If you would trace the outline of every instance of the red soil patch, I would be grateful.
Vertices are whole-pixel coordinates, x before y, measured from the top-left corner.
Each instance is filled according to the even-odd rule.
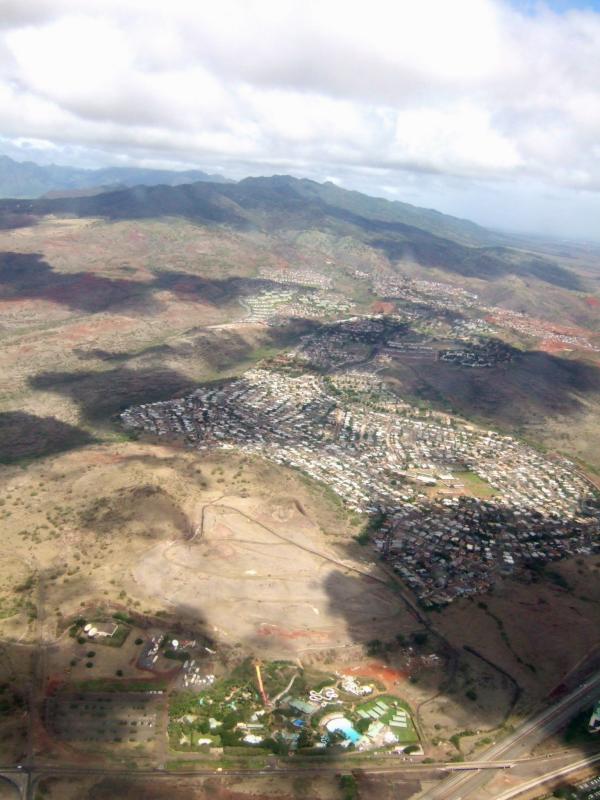
[[[103,333],[113,333],[116,331],[128,331],[136,327],[136,321],[116,318],[112,318],[101,321],[97,321],[92,324],[80,324],[68,326],[59,334],[59,338],[74,341],[92,336],[95,337]]]
[[[54,676],[55,677],[50,676],[46,682],[45,693],[47,697],[53,696],[61,687],[65,685],[64,677]]]
[[[278,626],[266,623],[262,623],[258,628],[258,635],[263,636],[277,636],[284,639],[291,639],[308,638],[320,641],[328,641],[329,635],[324,632],[305,630],[289,630],[281,628]]]
[[[371,662],[367,664],[342,670],[343,674],[370,678],[382,682],[388,689],[401,681],[407,681],[408,674],[377,662]]]
[[[145,240],[146,236],[142,231],[135,229],[130,231],[128,237],[129,241],[136,241]]]
[[[519,323],[528,324],[537,328],[538,335],[547,334],[554,334],[570,336],[589,336],[594,334],[591,330],[577,326],[569,326],[534,318],[524,315],[517,317],[504,316],[491,314],[485,317],[486,322],[502,327],[508,326],[513,327],[511,323]]]
[[[89,452],[75,453],[71,454],[71,458],[76,461],[82,461],[90,465],[103,465],[120,463],[126,461],[128,457],[116,454],[102,453],[93,453]]]
[[[551,339],[543,339],[538,345],[539,350],[548,353],[553,353],[567,351],[574,349],[572,345],[568,343],[555,340]]]
[[[600,308],[600,301],[597,297],[591,296],[587,296],[584,298],[584,302],[590,307],[596,308]]]
[[[0,302],[0,312],[4,309],[8,311],[12,310],[16,307],[28,308],[36,305],[36,301],[34,301],[29,298],[12,297],[14,298],[3,298]]]
[[[371,309],[373,313],[378,314],[394,314],[396,311],[396,306],[394,303],[387,301],[377,301],[372,304]]]

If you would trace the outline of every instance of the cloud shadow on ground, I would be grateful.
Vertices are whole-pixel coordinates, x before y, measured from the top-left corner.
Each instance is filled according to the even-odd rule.
[[[101,372],[42,372],[30,380],[30,387],[35,390],[50,391],[67,397],[78,404],[85,419],[91,422],[97,422],[111,417],[131,405],[154,402],[192,391],[195,386],[194,382],[176,370],[160,367],[155,368],[131,369],[123,366]]]
[[[5,464],[18,461],[22,459],[31,459],[44,457],[82,446],[92,444],[95,440],[89,433],[75,426],[68,424],[50,416],[46,417],[40,417],[24,412],[14,411],[0,413],[0,462]]]

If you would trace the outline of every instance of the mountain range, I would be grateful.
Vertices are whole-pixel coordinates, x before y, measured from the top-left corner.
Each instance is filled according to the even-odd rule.
[[[426,270],[437,269],[461,279],[478,279],[494,281],[514,275],[523,280],[534,280],[563,289],[580,290],[585,288],[579,275],[562,264],[560,258],[550,257],[527,243],[481,227],[472,222],[401,202],[386,200],[343,189],[330,182],[324,183],[282,175],[247,178],[236,183],[199,181],[172,186],[164,185],[138,186],[86,196],[54,198],[0,200],[0,227],[8,228],[31,224],[39,217],[49,214],[102,218],[110,221],[174,217],[187,219],[197,224],[226,227],[242,233],[256,233],[272,237],[307,235],[312,232],[361,245],[385,258],[390,263],[412,263]]]
[[[0,198],[36,198],[50,193],[54,196],[84,192],[93,193],[141,185],[175,185],[200,181],[227,182],[222,176],[209,174],[200,170],[181,171],[150,169],[134,167],[110,167],[98,169],[86,169],[52,164],[42,165],[29,161],[20,162],[2,154],[0,158]]]

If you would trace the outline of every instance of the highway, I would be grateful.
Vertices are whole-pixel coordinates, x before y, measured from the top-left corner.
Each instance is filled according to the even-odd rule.
[[[552,762],[554,770],[565,770],[570,766],[563,763],[566,756],[562,750],[550,756],[551,762],[544,756],[530,757],[517,760],[487,761],[476,761],[468,763],[451,762],[431,764],[405,762],[396,758],[390,758],[387,764],[357,763],[352,759],[335,760],[330,764],[316,763],[282,764],[275,761],[265,768],[236,768],[220,770],[214,766],[194,766],[192,761],[189,769],[170,770],[158,768],[134,769],[117,765],[93,766],[87,767],[75,764],[41,765],[30,766],[0,765],[0,780],[12,783],[22,800],[32,800],[39,780],[44,777],[103,777],[110,776],[133,780],[156,779],[163,781],[212,777],[220,775],[237,777],[252,776],[274,776],[278,773],[309,776],[353,771],[361,774],[388,775],[401,779],[434,780],[436,775],[467,770],[485,770],[494,774],[499,770],[510,770],[514,767],[529,770],[548,766]]]
[[[518,797],[539,787],[541,788],[547,782],[593,765],[594,764],[600,762],[600,753],[596,755],[581,759],[564,767],[553,770],[518,786],[510,789],[497,796],[495,800],[510,800]]]
[[[529,752],[534,747],[562,727],[574,716],[587,707],[592,707],[600,692],[600,672],[585,681],[567,696],[523,723],[516,731],[482,753],[478,753],[478,761],[491,761],[516,759],[525,752]],[[489,779],[489,773],[479,770],[474,773],[452,777],[420,795],[420,800],[473,800],[482,796],[478,793]]]

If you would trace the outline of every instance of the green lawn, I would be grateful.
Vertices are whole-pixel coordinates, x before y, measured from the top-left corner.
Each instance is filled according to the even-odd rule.
[[[481,498],[488,498],[496,495],[497,491],[475,473],[471,471],[466,470],[464,471],[453,472],[453,475],[459,480],[464,483],[466,491],[473,496]]]
[[[359,705],[356,709],[353,715],[355,722],[363,718],[363,714],[367,714],[374,711],[377,712],[377,704],[384,704],[389,708],[377,717],[378,720],[385,724],[389,725],[395,715],[401,710],[407,712],[407,727],[397,727],[393,726],[392,729],[401,744],[405,744],[418,743],[419,739],[412,718],[408,705],[399,699],[389,695],[379,695],[379,696]]]

